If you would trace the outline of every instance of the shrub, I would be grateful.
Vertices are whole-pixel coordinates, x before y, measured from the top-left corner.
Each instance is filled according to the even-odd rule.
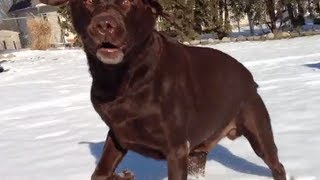
[[[29,33],[29,37],[31,45],[31,49],[38,50],[45,50],[49,48],[50,48],[51,42],[50,44],[51,38],[51,27],[49,22],[41,18],[32,18],[27,20],[27,25]]]

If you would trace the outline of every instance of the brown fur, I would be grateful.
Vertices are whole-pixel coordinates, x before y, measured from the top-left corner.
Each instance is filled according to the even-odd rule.
[[[69,0],[72,12],[73,23],[83,42],[93,80],[91,94],[93,106],[110,129],[101,158],[91,179],[93,180],[133,179],[132,174],[128,172],[118,175],[113,172],[128,150],[134,151],[146,156],[158,159],[166,159],[168,164],[168,174],[169,180],[186,180],[188,172],[204,174],[204,169],[207,153],[215,147],[219,140],[227,136],[231,139],[244,135],[249,141],[256,154],[263,159],[272,171],[275,180],[286,180],[285,171],[278,159],[277,150],[273,137],[269,116],[264,104],[257,92],[257,86],[251,74],[244,66],[228,55],[214,49],[184,46],[153,29],[157,15],[163,14],[161,6],[154,0],[134,0],[130,1],[122,0],[115,0],[105,1],[93,0],[93,4],[88,0],[83,1]],[[96,56],[97,49],[106,41],[118,45],[124,45],[124,57],[121,63],[114,65],[102,63]],[[56,5],[67,2],[67,0],[42,0],[49,4]]]

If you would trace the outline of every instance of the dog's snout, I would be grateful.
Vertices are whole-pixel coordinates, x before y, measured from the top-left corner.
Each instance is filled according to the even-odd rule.
[[[100,45],[104,42],[107,42],[115,44],[122,44],[126,35],[126,31],[122,16],[118,14],[114,10],[110,10],[110,11],[98,13],[98,14],[92,17],[91,21],[87,30],[89,35],[92,39],[93,40]]]
[[[102,15],[95,18],[94,23],[95,21],[95,26],[99,33],[103,35],[109,34],[113,34],[118,25],[117,24],[116,19],[114,17],[106,15]]]

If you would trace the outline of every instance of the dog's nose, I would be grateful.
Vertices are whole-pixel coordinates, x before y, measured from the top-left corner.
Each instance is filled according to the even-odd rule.
[[[96,24],[96,28],[100,34],[104,35],[108,34],[112,34],[114,33],[117,26],[116,19],[114,17],[110,16],[97,16],[95,20]]]

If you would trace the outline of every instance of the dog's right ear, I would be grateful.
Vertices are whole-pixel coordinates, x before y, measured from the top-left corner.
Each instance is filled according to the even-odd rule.
[[[55,6],[61,5],[69,1],[70,0],[40,0],[40,2],[46,4],[50,5]]]

